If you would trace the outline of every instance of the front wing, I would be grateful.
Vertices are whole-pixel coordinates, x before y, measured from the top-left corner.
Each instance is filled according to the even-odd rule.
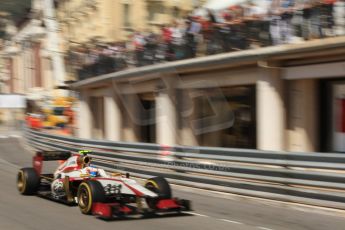
[[[156,209],[153,210],[149,209],[144,209],[137,206],[133,206],[125,204],[116,203],[95,203],[92,208],[92,214],[98,217],[105,219],[111,219],[115,217],[120,217],[132,215],[143,214],[143,215],[148,214],[168,213],[175,212],[188,211],[191,209],[189,200],[182,200],[175,198],[171,199],[167,199],[159,200],[156,205]]]

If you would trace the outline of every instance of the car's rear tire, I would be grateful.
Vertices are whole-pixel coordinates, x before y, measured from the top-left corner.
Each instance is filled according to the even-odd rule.
[[[80,209],[83,214],[91,214],[92,212],[92,207],[94,203],[100,202],[104,202],[105,200],[105,194],[104,189],[100,182],[93,180],[89,180],[91,181],[87,181],[83,182],[79,185],[77,195],[78,205]]]
[[[159,200],[166,199],[171,199],[172,197],[172,192],[169,184],[165,178],[161,177],[153,177],[155,178],[148,179],[145,184],[145,188],[157,194],[159,196],[156,198],[147,198],[146,201],[148,206],[152,209],[156,209],[156,205]]]
[[[31,195],[37,193],[38,189],[40,185],[40,176],[39,176],[34,168],[23,168],[19,170],[17,177],[17,187],[19,191],[22,195]]]

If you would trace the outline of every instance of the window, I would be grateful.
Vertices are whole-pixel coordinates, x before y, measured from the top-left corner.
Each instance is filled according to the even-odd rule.
[[[126,27],[131,27],[130,16],[130,4],[123,4],[123,26]]]
[[[150,3],[148,6],[148,21],[152,22],[156,20],[157,20],[157,18],[160,14],[164,14],[165,13],[165,9],[163,5],[162,4],[158,2],[153,2],[155,3]]]
[[[176,6],[174,7],[173,7],[172,11],[172,15],[176,18],[180,17],[180,9]]]

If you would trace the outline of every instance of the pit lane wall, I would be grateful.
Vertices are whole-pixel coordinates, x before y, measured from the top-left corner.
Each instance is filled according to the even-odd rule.
[[[109,171],[123,172],[130,172],[132,176],[144,178],[155,176],[162,176],[167,178],[171,183],[215,191],[219,191],[248,196],[288,202],[298,203],[345,210],[345,179],[345,155],[335,153],[309,153],[266,151],[243,149],[204,147],[164,146],[156,144],[103,141],[54,135],[36,131],[26,128],[26,143],[37,150],[65,150],[76,152],[81,149],[88,149],[93,151],[92,156],[94,165]]]

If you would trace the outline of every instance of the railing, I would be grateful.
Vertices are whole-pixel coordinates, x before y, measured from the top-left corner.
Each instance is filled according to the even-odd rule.
[[[166,177],[171,183],[211,190],[282,201],[299,203],[339,209],[345,209],[345,155],[336,153],[304,153],[276,152],[241,149],[215,148],[205,147],[184,147],[180,146],[168,147],[155,144],[101,141],[53,135],[27,129],[27,143],[37,149],[48,149],[76,151],[87,148],[93,151],[94,164],[107,170],[112,171],[129,172],[134,176],[145,178],[156,176]]]

